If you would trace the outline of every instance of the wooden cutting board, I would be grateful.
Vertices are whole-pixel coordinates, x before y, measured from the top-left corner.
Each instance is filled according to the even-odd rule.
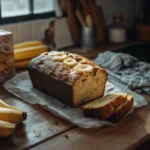
[[[93,22],[96,26],[96,31],[97,35],[96,36],[97,42],[100,42],[105,40],[105,21],[103,11],[101,6],[96,6],[94,0],[89,0],[88,6],[93,20]]]
[[[76,4],[76,0],[67,0],[66,2],[67,10],[68,18],[68,22],[71,34],[75,42],[76,43],[80,43],[80,26],[75,14],[75,11],[76,7],[75,9]]]
[[[80,4],[82,5],[83,11],[83,15],[85,19],[86,17],[89,13],[92,18],[93,24],[94,25],[96,26],[96,42],[101,42],[105,40],[105,21],[103,11],[101,6],[96,6],[95,0],[80,0]]]
[[[41,142],[51,138],[65,131],[74,127],[73,125],[55,116],[41,107],[37,105],[30,105],[26,103],[18,98],[14,96],[8,92],[0,85],[0,98],[10,105],[15,107],[23,111],[27,112],[28,115],[26,120],[22,123],[17,125],[16,133],[11,136],[6,138],[0,138],[0,150],[17,150],[28,149],[36,145],[41,143]]]
[[[96,0],[67,0],[66,2],[68,18],[68,22],[71,34],[75,42],[75,43],[79,44],[80,43],[81,31],[82,27],[77,19],[75,12],[77,7],[78,1],[81,7],[80,11],[81,11],[84,21],[85,21],[86,16],[89,15],[91,16],[93,24],[94,25],[96,26],[96,41],[97,43],[101,42],[105,40],[105,21],[102,8],[100,7],[102,6],[96,6],[95,1]]]

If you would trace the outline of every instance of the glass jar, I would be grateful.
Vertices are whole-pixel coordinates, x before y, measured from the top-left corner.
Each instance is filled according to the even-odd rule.
[[[15,62],[14,58],[13,45],[13,36],[11,32],[3,30],[0,30],[0,84],[5,82],[5,81],[11,77],[15,74]]]
[[[122,14],[113,14],[113,24],[109,26],[108,34],[109,38],[110,41],[116,43],[122,43],[126,41],[126,29],[124,25],[123,24],[123,16],[120,15]]]

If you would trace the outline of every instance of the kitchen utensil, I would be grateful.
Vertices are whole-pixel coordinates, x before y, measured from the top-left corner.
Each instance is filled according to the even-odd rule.
[[[53,1],[55,2],[55,14],[57,18],[59,18],[63,16],[63,12],[62,8],[60,4],[60,1],[58,0]]]
[[[90,12],[88,5],[87,0],[79,0],[79,4],[81,5],[82,9],[82,14],[84,18],[88,15],[87,14],[91,13]]]
[[[77,45],[80,41],[80,27],[77,19],[75,13],[76,0],[67,0],[66,2],[67,10],[68,18],[68,22],[71,34],[76,44],[77,42]]]
[[[93,24],[93,22],[90,14],[88,14],[85,19],[86,26],[91,27]]]
[[[103,11],[101,6],[96,6],[94,1],[93,3],[93,1],[95,0],[88,0],[88,5],[92,19],[93,20],[93,24],[97,25],[96,26],[96,34],[97,32],[96,41],[99,42],[104,41],[105,37],[105,21]]]
[[[95,4],[95,0],[81,0],[78,2],[82,5],[83,11],[83,16],[85,19],[87,15],[90,14],[93,22],[93,25],[97,26],[96,27],[96,34],[97,32],[96,38],[96,42],[100,42],[104,41],[105,37],[105,21],[102,8],[100,7],[102,6],[96,6]]]
[[[77,17],[79,21],[82,26],[86,26],[86,25],[83,19],[79,10],[75,10],[77,11],[75,12]]]
[[[96,42],[95,37],[96,33],[95,30],[96,32],[95,28],[96,30],[95,26],[83,26],[82,28],[81,43],[81,48],[82,52],[84,50],[92,50],[95,46],[95,40]]]
[[[60,0],[60,4],[64,12],[67,13],[67,11],[66,0]]]

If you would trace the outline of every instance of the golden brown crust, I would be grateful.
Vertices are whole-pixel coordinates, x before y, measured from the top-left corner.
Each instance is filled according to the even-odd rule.
[[[98,108],[95,109],[94,107],[95,116],[100,119],[105,120],[109,118],[114,114],[116,107],[125,102],[127,95],[128,94],[123,93],[123,94],[119,96],[113,100],[108,104],[102,107]]]
[[[108,75],[106,71],[102,68],[93,62],[86,58],[85,57],[70,53],[66,52],[50,51],[52,52],[47,52],[40,55],[40,56],[33,59],[32,60],[29,65],[28,68],[30,75],[33,85],[35,84],[37,88],[42,89],[48,93],[59,99],[63,102],[69,105],[72,107],[79,105],[96,98],[98,97],[102,97],[104,93],[105,87],[105,85],[107,81]],[[38,76],[39,79],[42,75],[47,75],[46,81],[47,79],[46,84],[42,84],[37,79],[35,82],[35,77],[33,76]],[[50,85],[47,84],[48,81],[53,82],[53,85],[49,82]],[[71,60],[76,63],[69,64]],[[64,95],[68,97],[67,99],[67,103],[66,102],[66,98],[64,98]],[[55,82],[60,83],[59,88],[58,86]],[[52,87],[54,85],[55,83],[55,87]],[[69,90],[70,92],[67,91]],[[64,91],[66,92],[61,92]]]
[[[63,61],[57,60],[59,59],[54,59],[54,57],[48,54],[54,52],[52,51],[48,53],[47,52],[42,54],[39,56],[33,59],[32,60],[29,64],[29,67],[33,68],[40,72],[44,72],[42,73],[52,76],[58,80],[61,80],[70,85],[73,85],[76,80],[83,75],[86,75],[87,73],[82,71],[78,71],[74,70],[74,67],[69,67],[64,64]],[[90,60],[82,56],[75,54],[66,52],[62,52],[66,55],[67,55],[67,58],[72,58],[77,61],[78,64],[88,64],[92,66],[93,66],[93,71],[89,73],[93,74],[95,72],[100,71],[105,72],[106,76],[108,76],[107,71],[102,68]],[[59,70],[61,71],[58,71]]]
[[[94,116],[100,119],[105,120],[109,118],[114,114],[115,110],[120,104],[124,103],[127,97],[127,94],[125,93],[118,93],[116,94],[118,95],[112,94],[116,96],[116,97],[110,100],[110,102],[102,106],[100,105],[95,106],[93,103],[95,103],[95,102],[100,100],[103,98],[99,99],[98,99],[83,106],[83,112],[86,117],[92,117]],[[109,99],[110,95],[111,96],[113,95],[111,94],[104,97]],[[101,103],[100,101],[99,104]]]
[[[113,114],[115,110],[115,108],[114,108],[112,103],[107,104],[105,107],[103,107],[94,109],[94,111],[95,115],[98,119],[105,120],[111,117]]]
[[[133,96],[129,95],[128,95],[126,100],[123,104],[118,106],[115,111],[113,115],[110,119],[110,120],[115,121],[117,121],[123,118],[129,111],[129,109],[130,111],[133,106],[134,101],[133,100]]]
[[[129,95],[128,95],[125,93],[121,94],[123,95],[117,97],[114,99],[113,99],[108,103],[102,106],[97,107],[99,106],[94,107],[94,105],[92,105],[92,102],[88,103],[89,104],[84,105],[82,109],[83,109],[84,116],[89,117],[95,117],[102,120],[106,120],[109,119],[111,121],[115,122],[121,119],[132,109],[134,101],[133,100],[133,96]],[[109,95],[105,96],[108,97],[109,97]]]

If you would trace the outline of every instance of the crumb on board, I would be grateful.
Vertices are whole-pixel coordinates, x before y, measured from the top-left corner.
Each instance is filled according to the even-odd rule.
[[[59,120],[57,119],[56,118],[54,123],[57,125],[59,124]]]
[[[49,127],[49,131],[56,132],[58,131],[58,129],[50,128]]]
[[[41,136],[40,132],[37,136],[36,134],[36,137],[41,137]]]
[[[70,137],[66,134],[65,133],[65,138],[69,139],[68,138]]]
[[[68,107],[65,103],[64,106],[65,108],[69,108]]]

